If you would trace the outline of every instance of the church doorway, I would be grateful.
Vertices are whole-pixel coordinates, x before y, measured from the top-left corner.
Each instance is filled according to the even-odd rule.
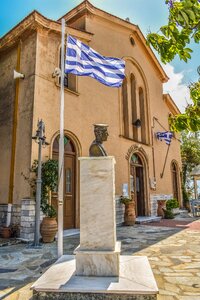
[[[64,141],[64,183],[63,187],[64,191],[63,192],[64,196],[63,211],[63,228],[66,229],[75,228],[76,224],[76,214],[75,199],[76,199],[75,195],[76,187],[75,189],[76,163],[76,152],[74,144],[71,139],[67,136],[65,134]],[[56,160],[58,160],[59,154],[59,136],[57,136],[54,141],[53,144],[53,151],[52,158]],[[58,196],[57,192],[56,192],[52,194],[52,204],[56,209],[57,211],[58,203]]]
[[[147,209],[145,199],[145,195],[144,190],[145,192],[144,185],[144,166],[140,157],[135,153],[131,156],[130,165],[130,181],[131,197],[135,200],[136,208],[136,216],[145,216],[146,214]]]

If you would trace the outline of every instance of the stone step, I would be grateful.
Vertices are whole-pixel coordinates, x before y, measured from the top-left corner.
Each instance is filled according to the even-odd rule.
[[[134,223],[138,224],[147,223],[156,222],[160,222],[161,218],[162,217],[154,216],[139,216],[136,218],[136,222]]]

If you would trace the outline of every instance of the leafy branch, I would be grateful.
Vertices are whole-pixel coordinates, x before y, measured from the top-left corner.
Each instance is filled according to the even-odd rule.
[[[180,1],[176,0],[166,0],[165,3],[169,6],[169,11],[168,24],[160,27],[161,34],[155,33],[149,33],[147,36],[147,43],[152,46],[160,55],[162,63],[166,63],[172,61],[177,54],[180,59],[186,62],[191,58],[192,49],[188,47],[191,41],[198,43],[200,42],[200,5],[199,0],[184,0]]]

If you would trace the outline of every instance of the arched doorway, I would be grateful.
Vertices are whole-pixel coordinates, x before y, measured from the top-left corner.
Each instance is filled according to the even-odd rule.
[[[76,223],[75,222],[76,211],[75,202],[76,196],[75,198],[75,194],[76,188],[75,190],[76,162],[76,152],[75,147],[73,142],[69,137],[65,135],[64,140],[64,182],[63,189],[64,187],[63,195],[64,193],[63,214],[63,228],[66,229],[75,228]],[[58,160],[59,152],[59,136],[57,136],[54,141],[53,144],[53,149],[52,158]],[[58,204],[57,193],[53,193],[52,198],[52,205],[57,209]]]
[[[173,198],[177,199],[180,203],[179,195],[179,191],[178,176],[178,168],[175,162],[172,162],[171,165],[172,178],[173,194]]]
[[[141,159],[138,154],[134,153],[131,157],[130,162],[130,181],[131,197],[135,200],[136,206],[136,216],[145,216],[146,214],[147,209],[145,201],[145,195],[144,190],[145,192],[144,185],[144,167]]]

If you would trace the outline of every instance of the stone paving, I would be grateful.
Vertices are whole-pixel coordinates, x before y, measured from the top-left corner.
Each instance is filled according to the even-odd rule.
[[[156,226],[150,224],[146,225],[136,225],[129,227],[117,227],[118,240],[122,241],[122,249],[121,253],[124,255],[143,255],[147,256],[151,265],[159,290],[158,300],[195,300],[200,299],[200,219],[196,219],[186,215],[175,218],[179,221],[174,227]],[[0,247],[0,299],[13,300],[19,299],[24,300],[31,299],[32,295],[30,287],[35,280],[56,260],[57,246],[55,242],[50,244],[43,244],[42,249],[35,249],[28,247],[26,244],[11,242],[8,246],[4,240],[4,246]],[[79,243],[79,235],[64,238],[64,254],[72,254],[74,250]],[[182,219],[184,221],[182,227],[181,224]],[[193,226],[187,226],[187,222]]]

